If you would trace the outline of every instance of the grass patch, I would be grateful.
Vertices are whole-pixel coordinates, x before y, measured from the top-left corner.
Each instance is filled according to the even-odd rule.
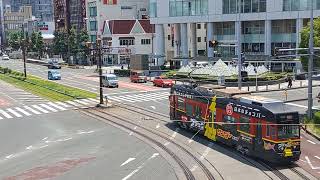
[[[0,79],[17,87],[27,91],[31,93],[52,101],[65,101],[74,99],[89,98],[96,98],[97,94],[76,88],[68,86],[62,85],[58,83],[53,82],[29,75],[26,80],[22,75],[22,73],[13,71],[10,70],[10,71],[5,74],[0,74]]]

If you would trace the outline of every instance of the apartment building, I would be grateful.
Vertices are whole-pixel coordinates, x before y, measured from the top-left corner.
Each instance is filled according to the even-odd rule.
[[[301,37],[299,33],[308,22],[311,7],[313,7],[315,17],[320,16],[320,0],[314,0],[313,6],[310,0],[150,0],[150,11],[151,23],[155,25],[156,39],[155,37],[156,47],[155,49],[157,54],[166,54],[165,30],[169,23],[173,28],[172,33],[174,49],[174,56],[183,58],[196,57],[200,54],[203,54],[203,51],[198,52],[200,39],[208,41],[215,40],[224,45],[214,48],[209,46],[207,42],[204,54],[210,59],[214,59],[215,56],[226,57],[233,57],[236,53],[237,42],[241,40],[241,51],[245,53],[261,60],[266,60],[273,56],[276,48],[282,47],[291,48],[299,47]],[[204,24],[206,33],[204,35],[199,32],[197,26],[200,24]],[[161,59],[163,64],[165,59]],[[185,59],[184,64],[188,62]]]

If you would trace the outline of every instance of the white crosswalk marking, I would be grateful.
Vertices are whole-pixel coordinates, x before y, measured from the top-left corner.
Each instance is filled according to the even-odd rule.
[[[28,106],[24,106],[25,109],[33,113],[38,115],[41,114],[41,113],[33,109]]]
[[[68,103],[76,107],[83,106],[79,104],[72,101],[65,101]]]
[[[10,108],[8,108],[7,111],[11,113],[15,116],[18,117],[22,117],[22,115],[21,115],[12,109]]]
[[[151,93],[133,94],[129,95],[115,96],[108,96],[109,99],[118,102],[143,102],[152,101],[168,99],[169,95],[169,92],[159,92],[157,93]]]
[[[99,103],[99,100],[98,99],[90,98],[88,99],[94,102]]]
[[[45,104],[41,104],[39,105],[53,112],[59,112],[57,110]]]
[[[89,103],[84,102],[81,100],[73,100],[76,102],[80,104],[87,105],[89,105]]]
[[[21,107],[16,107],[15,109],[27,116],[31,116],[31,114],[23,109],[19,108]]]
[[[5,117],[9,119],[13,118],[13,117],[3,110],[0,109],[0,113]]]
[[[97,103],[95,99],[83,99],[79,100],[76,100],[64,102],[44,102],[40,104],[32,105],[25,105],[21,107],[9,107],[6,109],[0,109],[0,120],[3,119],[7,119],[16,118],[14,117],[20,118],[24,116],[40,115],[44,113],[50,113],[55,112],[64,111],[81,108],[89,108],[96,104]]]
[[[49,113],[49,111],[46,111],[46,110],[42,108],[37,105],[32,105],[32,107],[33,107],[40,111],[44,113]]]
[[[60,105],[66,108],[71,107],[71,106],[65,103],[61,102],[55,102],[55,103]]]
[[[63,111],[68,110],[63,107],[59,106],[52,102],[49,102],[48,104],[58,109]]]

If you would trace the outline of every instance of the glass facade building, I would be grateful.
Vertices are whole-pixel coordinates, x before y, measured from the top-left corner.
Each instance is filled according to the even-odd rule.
[[[169,5],[169,11],[170,16],[196,16],[207,15],[208,13],[208,0],[170,0]]]

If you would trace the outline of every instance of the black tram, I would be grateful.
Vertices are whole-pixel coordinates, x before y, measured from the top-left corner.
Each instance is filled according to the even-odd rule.
[[[244,154],[260,158],[267,161],[277,163],[290,163],[299,159],[301,153],[300,148],[300,134],[299,117],[298,112],[292,110],[281,101],[267,99],[260,97],[247,95],[241,96],[220,96],[214,91],[204,88],[187,85],[176,85],[171,88],[170,97],[170,119],[178,123],[182,127],[191,130],[198,131],[211,140],[221,142],[233,147]]]

